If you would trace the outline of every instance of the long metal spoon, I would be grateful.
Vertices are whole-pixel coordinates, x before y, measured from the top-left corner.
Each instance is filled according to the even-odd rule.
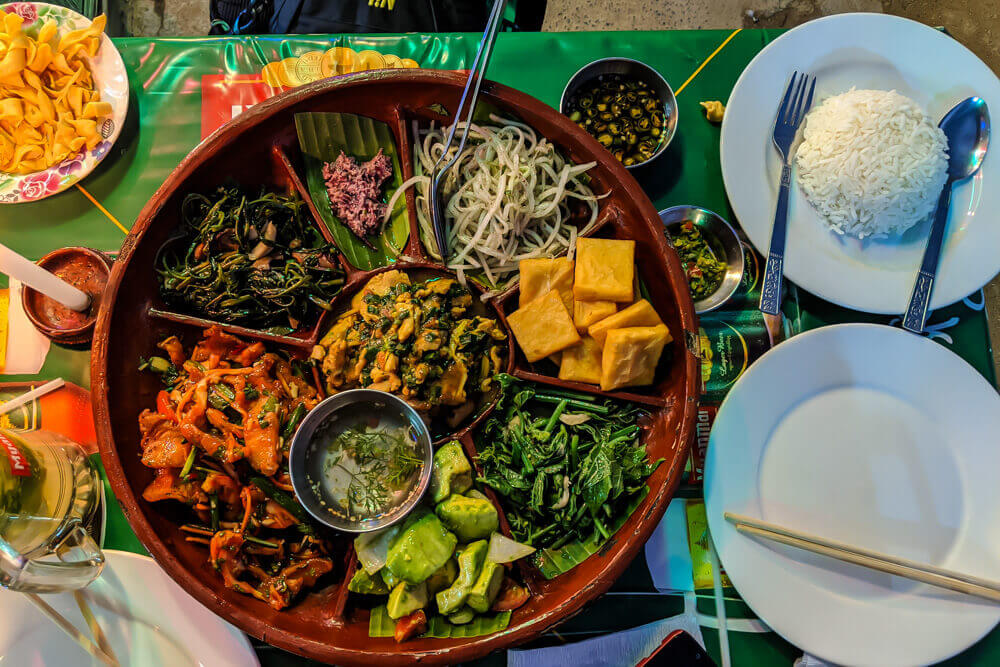
[[[990,117],[986,102],[980,97],[970,97],[958,104],[948,112],[939,124],[947,137],[949,153],[948,176],[939,200],[921,265],[902,324],[903,328],[916,333],[922,332],[926,321],[948,218],[953,185],[974,175],[981,166],[987,151],[990,137]]]

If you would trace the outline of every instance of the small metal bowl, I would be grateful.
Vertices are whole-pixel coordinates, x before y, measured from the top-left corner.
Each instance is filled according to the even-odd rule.
[[[701,314],[717,309],[730,299],[741,283],[744,271],[744,255],[742,243],[732,226],[721,217],[713,212],[703,208],[691,206],[676,206],[658,212],[667,236],[671,238],[671,229],[689,220],[697,225],[718,259],[726,262],[728,268],[718,289],[706,297],[694,303],[696,313]]]
[[[298,500],[313,517],[327,526],[350,533],[363,533],[385,528],[403,519],[419,502],[430,483],[433,453],[428,427],[417,412],[403,400],[389,393],[367,389],[357,389],[338,393],[322,401],[306,415],[294,436],[289,453],[289,473]],[[388,414],[412,428],[417,440],[417,447],[423,459],[423,465],[419,475],[404,500],[386,512],[375,517],[351,519],[330,510],[326,498],[317,488],[319,480],[313,473],[319,465],[317,458],[322,452],[315,436],[318,431],[337,419],[337,413],[349,408],[357,410],[360,404],[360,413],[381,420]]]
[[[634,169],[650,163],[663,153],[675,135],[678,121],[678,109],[674,92],[666,81],[655,69],[637,60],[619,57],[610,57],[594,61],[584,66],[573,75],[565,86],[559,105],[560,112],[567,116],[567,105],[569,101],[582,86],[605,74],[616,74],[630,77],[643,81],[662,99],[664,116],[663,139],[657,149],[650,158],[642,162],[626,166],[626,169]]]

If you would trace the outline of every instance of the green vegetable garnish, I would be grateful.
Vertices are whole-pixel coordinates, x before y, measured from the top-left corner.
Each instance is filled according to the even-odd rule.
[[[697,225],[690,221],[685,221],[679,225],[679,232],[672,235],[672,241],[684,266],[692,297],[696,301],[711,295],[719,288],[727,269],[727,264],[718,260]]]

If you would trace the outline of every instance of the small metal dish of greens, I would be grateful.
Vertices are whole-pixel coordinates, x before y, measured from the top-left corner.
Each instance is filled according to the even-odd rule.
[[[659,212],[668,237],[682,262],[697,314],[717,309],[728,300],[740,285],[744,271],[744,257],[742,244],[734,229],[717,214],[702,208],[690,206],[677,206]]]
[[[559,110],[592,136],[628,169],[645,165],[661,154],[671,141],[676,130],[678,116],[675,95],[666,80],[653,68],[633,59],[614,57],[597,60],[581,68],[567,83],[560,101]]]
[[[314,324],[320,311],[329,309],[331,300],[343,287],[345,279],[334,247],[326,242],[314,225],[305,202],[297,196],[232,185],[206,195],[191,192],[181,204],[182,229],[179,236],[167,242],[157,256],[156,265],[160,294],[166,304],[182,313],[280,334]]]

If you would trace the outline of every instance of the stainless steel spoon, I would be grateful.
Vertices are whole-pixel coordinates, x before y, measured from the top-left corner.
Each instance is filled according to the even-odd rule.
[[[951,109],[939,124],[947,137],[949,153],[948,176],[939,200],[921,265],[902,324],[903,328],[916,333],[923,331],[927,317],[950,207],[950,202],[953,185],[974,175],[979,169],[987,152],[990,135],[990,117],[986,102],[980,97],[969,97]]]

